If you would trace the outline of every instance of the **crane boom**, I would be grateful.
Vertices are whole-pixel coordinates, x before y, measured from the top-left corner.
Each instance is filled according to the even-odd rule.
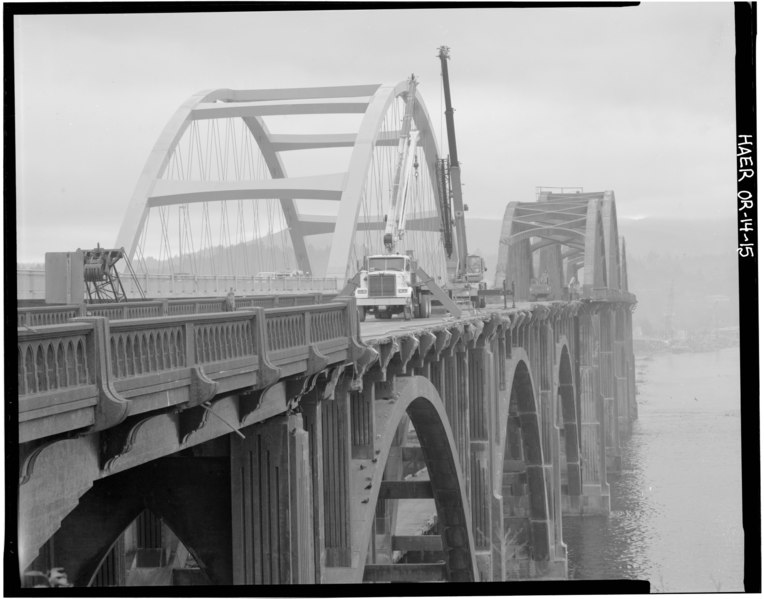
[[[417,167],[416,158],[416,151],[420,132],[412,130],[413,108],[417,83],[412,73],[409,84],[404,115],[399,135],[398,153],[395,176],[394,176],[389,208],[385,216],[385,232],[383,241],[388,252],[395,252],[398,241],[402,239],[406,225],[406,205],[408,187],[413,167]]]
[[[456,278],[460,280],[465,277],[467,268],[467,251],[466,229],[464,217],[464,208],[459,161],[458,160],[453,112],[454,112],[451,102],[450,87],[447,61],[449,57],[449,47],[441,46],[438,54],[441,64],[446,109],[445,109],[450,165],[449,169],[454,211],[454,218],[453,222],[456,234],[457,260]]]

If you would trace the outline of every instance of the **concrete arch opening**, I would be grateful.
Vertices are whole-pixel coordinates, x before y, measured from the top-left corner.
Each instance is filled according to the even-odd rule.
[[[562,513],[578,513],[581,506],[582,483],[580,455],[580,440],[579,411],[572,372],[571,360],[567,345],[563,345],[559,357],[557,401],[558,428],[560,441],[560,466]]]
[[[396,398],[391,412],[385,415],[386,431],[379,454],[378,465],[373,479],[369,504],[369,538],[363,575],[364,582],[417,582],[434,581],[473,582],[478,580],[465,486],[458,462],[458,458],[443,404],[432,383],[422,376],[396,378],[391,391]],[[428,508],[437,515],[418,535],[411,527],[418,523],[402,515],[416,513],[426,516]],[[425,467],[406,476],[407,467],[405,461],[418,461]]]
[[[142,466],[98,480],[89,491],[82,496],[77,507],[66,516],[48,544],[52,549],[54,566],[63,568],[74,587],[127,585],[129,580],[113,580],[111,569],[125,574],[125,563],[116,564],[116,560],[125,560],[125,535],[138,535],[133,524],[138,520],[149,537],[158,531],[158,519],[169,534],[165,539],[146,539],[148,545],[157,545],[135,556],[137,567],[168,566],[166,552],[170,545],[181,546],[191,555],[199,571],[188,574],[196,581],[202,580],[213,584],[231,584],[231,537],[230,480],[228,458],[203,458],[178,455],[151,461]],[[172,580],[164,581],[143,581],[134,584],[172,584]]]
[[[550,575],[553,558],[552,541],[552,530],[547,497],[547,469],[544,465],[540,421],[530,373],[525,361],[521,360],[516,363],[512,380],[502,467],[503,541],[505,560],[505,579],[531,579]]]

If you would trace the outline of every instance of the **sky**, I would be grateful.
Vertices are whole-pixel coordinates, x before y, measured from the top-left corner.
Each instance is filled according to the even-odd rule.
[[[732,3],[658,3],[622,8],[371,10],[342,11],[175,14],[28,15],[14,17],[18,262],[43,262],[45,251],[70,251],[79,247],[112,246],[137,181],[155,141],[175,110],[192,94],[209,88],[257,89],[400,82],[414,72],[436,131],[443,130],[439,45],[451,47],[449,69],[465,200],[473,217],[501,219],[509,201],[535,201],[536,186],[582,187],[587,191],[614,190],[620,219],[655,217],[682,219],[690,227],[697,218],[728,223],[734,245],[736,190],[734,87],[734,20]]]

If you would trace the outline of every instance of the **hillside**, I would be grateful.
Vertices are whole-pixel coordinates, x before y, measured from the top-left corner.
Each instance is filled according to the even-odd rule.
[[[634,325],[654,334],[661,334],[664,329],[673,284],[673,328],[692,330],[718,326],[736,326],[738,322],[738,294],[736,234],[734,221],[721,224],[715,221],[667,219],[650,217],[638,220],[620,219],[618,233],[626,239],[630,291],[636,293],[639,303],[634,319]],[[501,227],[501,218],[495,219],[467,219],[467,229],[472,251],[481,252],[488,265],[487,281],[492,285],[498,254],[498,243]]]

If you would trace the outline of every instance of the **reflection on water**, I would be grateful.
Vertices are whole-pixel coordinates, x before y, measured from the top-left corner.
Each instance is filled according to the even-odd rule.
[[[564,517],[564,540],[568,546],[570,577],[580,579],[606,579],[623,578],[649,580],[653,591],[664,592],[743,591],[743,549],[740,430],[739,348],[731,348],[709,353],[663,354],[637,360],[639,420],[634,423],[633,434],[623,448],[621,475],[610,480],[612,513],[609,518]]]

